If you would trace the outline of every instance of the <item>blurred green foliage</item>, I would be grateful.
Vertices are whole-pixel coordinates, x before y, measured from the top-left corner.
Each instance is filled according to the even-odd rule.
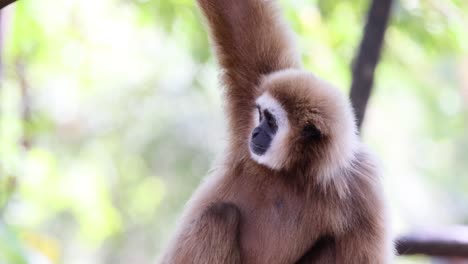
[[[154,261],[170,234],[185,202],[210,167],[215,155],[222,152],[226,137],[217,70],[200,14],[192,0],[110,0],[92,1],[22,0],[2,11],[3,64],[0,95],[0,263],[147,263]],[[468,224],[468,121],[467,117],[468,95],[468,2],[461,0],[399,0],[394,7],[392,21],[387,32],[385,46],[363,133],[364,138],[380,156],[385,169],[385,185],[390,202],[396,232],[403,232],[422,225]],[[298,34],[298,40],[306,67],[348,91],[350,83],[350,65],[362,32],[368,1],[281,0],[288,21]],[[400,258],[398,263],[429,263],[424,258]]]

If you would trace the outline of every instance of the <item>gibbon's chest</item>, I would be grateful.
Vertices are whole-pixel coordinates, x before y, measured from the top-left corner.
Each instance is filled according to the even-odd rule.
[[[314,206],[311,202],[290,190],[281,180],[254,178],[262,176],[249,175],[247,178],[241,178],[237,181],[231,184],[226,193],[227,198],[238,206],[241,212],[240,233],[240,242],[242,259],[242,263],[256,263],[260,264],[265,263],[292,263],[299,258],[309,245],[296,245],[296,241],[303,241],[303,236],[310,236],[311,244],[313,243],[313,238],[308,234],[311,226],[310,217],[305,217]]]

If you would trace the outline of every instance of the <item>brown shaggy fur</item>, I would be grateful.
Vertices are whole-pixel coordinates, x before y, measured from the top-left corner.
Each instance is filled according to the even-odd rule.
[[[224,74],[223,78],[226,89],[227,114],[229,118],[230,144],[224,161],[193,195],[187,206],[174,239],[162,256],[161,263],[224,263],[269,264],[318,263],[379,264],[388,263],[391,252],[377,168],[373,157],[357,139],[351,108],[346,98],[333,86],[302,70],[295,46],[291,42],[292,36],[278,15],[275,3],[271,0],[198,0],[199,5],[206,17],[215,49]],[[287,154],[281,164],[280,169],[273,169],[258,163],[251,158],[249,150],[249,140],[252,129],[256,98],[267,93],[277,100],[287,113],[290,129],[284,150]],[[303,136],[304,128],[312,123],[323,133],[321,137],[312,140]]]

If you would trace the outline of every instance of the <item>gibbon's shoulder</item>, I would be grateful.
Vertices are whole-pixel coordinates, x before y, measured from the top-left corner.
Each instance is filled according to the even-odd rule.
[[[349,170],[354,177],[359,178],[363,178],[363,180],[367,180],[372,182],[375,181],[380,182],[381,174],[381,166],[380,162],[377,157],[367,146],[362,143],[359,143],[355,154],[354,159]]]
[[[346,173],[347,177],[346,176],[348,198],[348,202],[351,203],[351,208],[359,213],[359,215],[372,215],[384,209],[383,192],[381,181],[381,175],[380,162],[372,152],[364,145],[361,143],[359,149],[356,153],[353,161],[350,167]]]

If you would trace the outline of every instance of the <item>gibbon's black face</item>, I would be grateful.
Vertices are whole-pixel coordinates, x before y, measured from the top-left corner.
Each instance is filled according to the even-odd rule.
[[[259,117],[259,124],[252,132],[250,143],[250,147],[252,152],[258,155],[263,155],[267,151],[270,146],[273,139],[278,129],[277,121],[274,115],[267,109],[262,110],[257,104],[258,115]]]

